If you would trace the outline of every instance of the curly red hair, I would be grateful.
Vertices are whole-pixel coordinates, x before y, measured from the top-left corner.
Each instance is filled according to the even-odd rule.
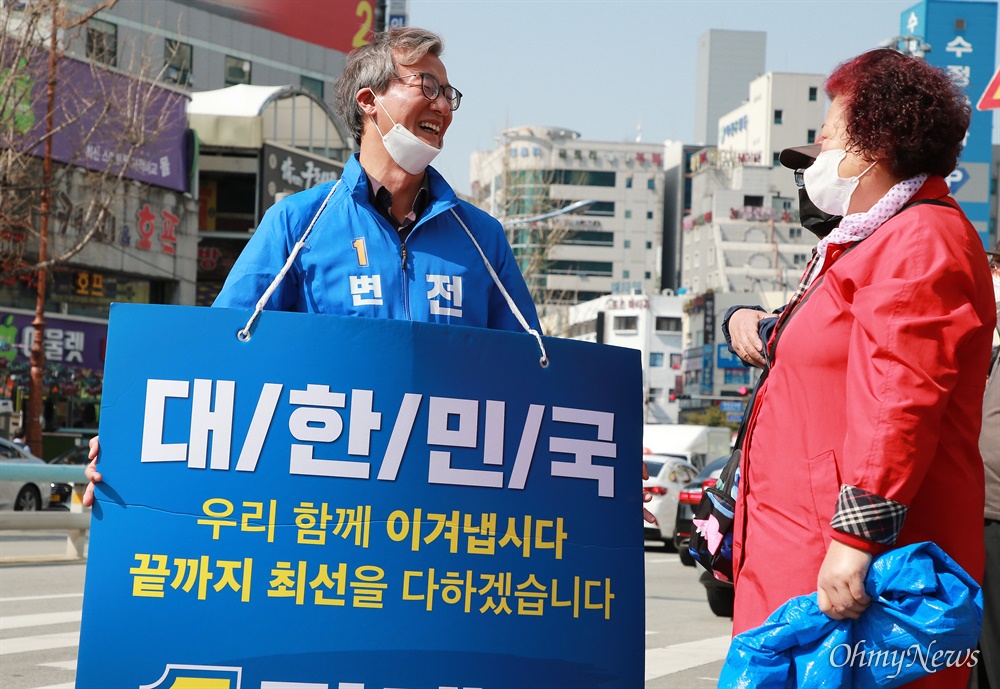
[[[955,168],[970,121],[971,110],[962,91],[945,72],[920,60],[889,49],[881,49],[868,52],[843,63],[836,68],[826,82],[825,91],[830,98],[841,97],[845,103],[846,134],[853,150],[867,160],[882,160],[899,179],[907,179],[921,173],[948,176]]]

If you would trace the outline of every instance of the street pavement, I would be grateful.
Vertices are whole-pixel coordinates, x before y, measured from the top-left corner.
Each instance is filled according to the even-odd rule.
[[[0,689],[70,689],[74,687],[84,584],[85,563],[64,559],[65,535],[55,532],[0,531]],[[729,642],[731,620],[715,617],[710,611],[696,569],[681,565],[678,556],[648,544],[645,555],[646,575],[646,630],[645,689],[711,689],[716,685]]]

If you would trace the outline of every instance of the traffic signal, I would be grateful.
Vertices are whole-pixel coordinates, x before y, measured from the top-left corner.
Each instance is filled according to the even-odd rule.
[[[746,385],[738,387],[738,391],[741,396],[746,396],[749,394],[750,390]]]

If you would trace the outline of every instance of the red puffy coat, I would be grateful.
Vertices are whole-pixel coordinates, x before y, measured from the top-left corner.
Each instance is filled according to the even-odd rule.
[[[889,547],[928,540],[936,543],[978,581],[982,581],[984,562],[983,527],[984,477],[978,446],[982,402],[996,317],[990,272],[980,239],[959,208],[922,204],[903,209],[855,247],[829,245],[825,267],[782,329],[768,345],[774,363],[758,394],[747,431],[734,537],[735,595],[734,634],[761,624],[770,613],[791,597],[817,591],[817,576],[831,538],[876,554]],[[835,516],[843,517],[842,489],[871,499],[876,511],[895,510],[903,524],[874,534],[864,523],[830,525]],[[911,201],[950,198],[943,178],[931,176]]]

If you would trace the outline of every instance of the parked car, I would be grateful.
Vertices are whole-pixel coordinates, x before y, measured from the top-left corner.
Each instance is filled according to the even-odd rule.
[[[697,469],[685,460],[667,455],[648,454],[644,456],[650,478],[643,482],[643,491],[652,495],[652,500],[644,506],[657,518],[657,524],[644,523],[645,535],[647,539],[663,541],[666,547],[673,548],[678,498],[682,486],[690,482],[697,474]]]
[[[0,510],[33,511],[46,509],[50,503],[51,484],[43,484],[35,482],[11,481],[0,481]],[[0,437],[0,461],[7,463],[33,463],[44,464],[43,460],[31,454],[29,450],[6,439]]]
[[[89,445],[83,445],[73,448],[59,455],[51,460],[49,464],[79,465],[84,466],[89,463]],[[68,483],[52,483],[50,500],[52,508],[57,508],[69,505],[72,499],[73,485]]]
[[[688,550],[688,546],[692,530],[692,520],[694,516],[694,511],[700,502],[703,489],[716,483],[729,457],[723,456],[707,464],[678,494],[673,543],[680,556],[681,562],[687,566],[695,566],[695,561]]]

